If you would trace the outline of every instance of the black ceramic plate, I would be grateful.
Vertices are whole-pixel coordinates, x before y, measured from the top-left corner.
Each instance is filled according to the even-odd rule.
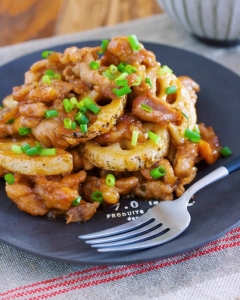
[[[173,256],[199,247],[220,236],[238,224],[239,220],[240,203],[239,199],[240,189],[240,171],[219,182],[212,184],[196,194],[195,199],[196,203],[188,208],[193,219],[187,230],[176,239],[163,245],[150,249],[132,252],[116,253],[99,253],[78,239],[78,235],[108,228],[125,222],[144,212],[155,203],[130,199],[122,201],[120,206],[109,208],[99,212],[90,220],[84,223],[75,223],[66,225],[63,217],[53,221],[43,217],[33,217],[21,211],[6,197],[3,180],[0,184],[0,241],[24,251],[38,256],[69,263],[104,265],[129,264],[155,260]],[[144,43],[145,47],[156,54],[158,61],[171,67],[176,75],[187,75],[195,79],[201,85],[197,107],[199,121],[212,126],[218,135],[223,146],[227,145],[233,150],[233,156],[226,158],[220,158],[214,166],[200,165],[197,180],[217,167],[229,161],[240,154],[240,123],[239,119],[240,113],[240,77],[227,69],[207,59],[195,54],[175,48],[151,43]],[[41,51],[20,58],[0,67],[0,99],[11,93],[12,87],[23,83],[23,75],[32,63],[40,59]],[[76,43],[78,47],[99,45],[101,41],[90,41],[92,42]],[[62,51],[70,45],[63,45],[50,50]]]

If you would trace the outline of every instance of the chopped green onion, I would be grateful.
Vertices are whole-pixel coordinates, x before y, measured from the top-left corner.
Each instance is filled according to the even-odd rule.
[[[120,80],[126,79],[126,78],[128,75],[128,73],[124,72],[116,78],[115,81],[116,82]]]
[[[136,36],[137,35],[129,35],[128,37],[128,41],[133,51],[139,51],[141,48],[141,46]]]
[[[185,137],[189,139],[191,141],[197,143],[199,142],[201,138],[200,134],[196,133],[197,132],[192,131],[189,129],[185,129],[184,136]]]
[[[119,89],[114,88],[112,91],[119,97],[123,96],[131,92],[131,90],[129,86],[125,86]]]
[[[54,79],[56,79],[60,80],[61,79],[61,75],[57,73],[54,74]]]
[[[46,50],[44,51],[43,51],[41,55],[42,57],[43,58],[47,58],[51,53],[52,55],[53,51]]]
[[[94,114],[98,114],[100,112],[100,108],[94,103],[93,103],[89,105],[88,108],[88,109],[94,113]]]
[[[228,156],[232,154],[232,152],[230,148],[226,146],[224,148],[223,146],[220,150],[220,153],[224,156]]]
[[[76,129],[76,122],[72,122],[72,124],[71,129],[74,130]]]
[[[82,112],[84,114],[87,112],[88,108],[87,106],[83,106],[80,110],[80,112]]]
[[[81,132],[86,133],[88,130],[87,124],[80,124],[80,126]]]
[[[116,78],[115,82],[116,80],[116,84],[119,88],[120,87],[128,85],[128,80],[126,79],[119,79],[117,80]]]
[[[118,68],[114,65],[112,63],[109,67],[109,69],[112,74],[116,74],[118,72]]]
[[[140,105],[141,109],[142,109],[148,112],[149,113],[153,112],[152,111],[152,107],[149,106],[143,103]]]
[[[88,97],[84,98],[83,100],[87,108],[91,111],[96,114],[99,113],[100,109],[95,103],[93,100]]]
[[[67,113],[71,111],[73,108],[73,106],[71,102],[66,98],[63,100],[63,105],[65,109],[65,110]]]
[[[115,74],[112,74],[110,70],[107,70],[101,74],[106,77],[110,80],[116,79],[115,78]]]
[[[72,129],[72,120],[70,118],[66,118],[62,121],[64,121],[64,128],[68,129]]]
[[[76,104],[76,105],[78,109],[83,109],[81,108],[85,106],[85,104],[84,99],[82,100]]]
[[[27,143],[23,145],[22,144],[21,148],[24,153],[26,152],[26,150],[31,148],[31,146]]]
[[[159,69],[158,74],[158,75],[162,76],[160,75],[164,75],[168,73],[172,73],[173,72],[172,69],[171,70],[168,66],[164,65]]]
[[[33,147],[28,149],[27,149],[25,153],[29,156],[33,156],[34,155],[39,154],[39,148],[36,146]]]
[[[188,120],[188,117],[183,111],[181,112],[184,117]]]
[[[31,129],[26,127],[22,127],[18,129],[18,132],[21,136],[26,135],[31,133]]]
[[[157,168],[150,170],[150,174],[153,179],[157,179],[165,175],[166,175],[166,169],[162,166],[158,166]]]
[[[118,66],[119,67],[117,67],[120,72],[124,72],[126,64],[127,63],[121,62],[120,62]]]
[[[193,127],[193,132],[194,132],[200,135],[200,130],[198,124],[195,124],[194,129]]]
[[[135,73],[137,69],[137,68],[129,64],[127,64],[124,69],[124,72],[125,70],[128,74]]]
[[[52,83],[50,77],[49,76],[45,74],[46,75],[43,75],[42,79],[43,83],[47,84],[51,84]]]
[[[72,201],[72,205],[74,206],[78,206],[80,203],[82,198],[83,197],[79,196],[77,198]]]
[[[39,142],[35,142],[35,146],[38,150],[39,151],[43,150],[42,149],[42,147]]]
[[[75,120],[76,120],[78,124],[87,124],[89,123],[89,119],[81,112],[79,111],[75,116]]]
[[[150,87],[152,87],[152,83],[150,78],[146,77],[148,78],[145,78],[145,82],[149,84]]]
[[[12,145],[11,148],[12,152],[18,154],[24,153],[23,152],[21,146],[17,145]]]
[[[177,89],[177,86],[170,86],[166,88],[166,94],[168,95],[176,93]]]
[[[5,174],[4,177],[5,181],[10,185],[12,185],[14,182],[15,181],[14,178],[13,174],[9,173],[7,174]]]
[[[78,102],[77,101],[76,97],[71,97],[69,100],[73,107],[77,107]]]
[[[101,191],[96,191],[92,193],[91,197],[92,201],[97,201],[101,203],[103,202],[103,195]]]
[[[10,119],[6,122],[5,123],[5,124],[9,124],[14,123],[15,119],[13,118],[11,119]]]
[[[44,114],[45,118],[49,119],[50,118],[58,116],[58,111],[54,109],[52,109],[44,111]]]
[[[131,143],[132,146],[136,146],[137,144],[138,136],[139,132],[134,130],[133,130],[132,134]]]
[[[39,152],[40,156],[51,156],[56,155],[56,149],[54,148],[49,148],[45,149],[41,149]]]
[[[141,84],[142,78],[141,76],[137,76],[136,79],[136,81],[131,85],[134,86],[139,86]]]
[[[115,175],[109,174],[106,176],[106,185],[110,187],[114,186],[115,184],[116,180],[114,176]]]
[[[102,51],[100,52],[104,53],[106,50],[108,46],[109,42],[107,39],[103,39],[101,43],[101,47],[100,45]]]
[[[151,131],[148,131],[148,138],[157,144],[158,144],[161,138],[159,138],[161,137],[157,135]]]
[[[92,61],[91,63],[90,61],[89,67],[92,69],[97,70],[99,67],[100,66],[98,62]]]
[[[54,71],[52,70],[46,70],[45,73],[46,76],[47,74],[50,78],[54,78]]]

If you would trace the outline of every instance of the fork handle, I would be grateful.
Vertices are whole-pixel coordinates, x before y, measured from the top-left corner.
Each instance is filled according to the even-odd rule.
[[[240,169],[240,156],[238,156],[238,157],[234,159],[225,165],[223,166],[228,170],[229,174],[230,174]]]

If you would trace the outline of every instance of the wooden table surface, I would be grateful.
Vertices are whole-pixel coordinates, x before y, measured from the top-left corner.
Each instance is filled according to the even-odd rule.
[[[65,34],[95,28],[101,26],[111,25],[149,16],[158,13],[163,12],[155,0],[0,0],[0,46],[8,45],[23,42],[28,40],[49,37],[55,35]]]

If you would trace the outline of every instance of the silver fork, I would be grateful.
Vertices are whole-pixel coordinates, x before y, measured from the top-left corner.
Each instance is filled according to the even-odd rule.
[[[128,223],[105,230],[79,236],[79,238],[85,240],[85,242],[95,248],[100,252],[126,251],[133,250],[138,250],[153,247],[167,242],[179,236],[189,225],[191,218],[187,208],[188,202],[194,194],[202,188],[240,169],[240,156],[223,166],[218,168],[192,185],[181,197],[173,201],[163,201],[156,205],[146,213],[140,217]]]

